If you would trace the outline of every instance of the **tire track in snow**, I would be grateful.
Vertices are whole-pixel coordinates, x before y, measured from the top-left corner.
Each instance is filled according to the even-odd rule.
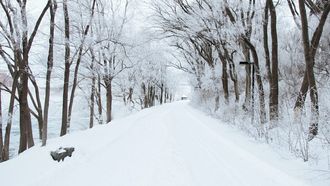
[[[218,166],[215,170],[224,172],[222,167],[230,173],[224,174],[228,176],[227,183],[232,183],[229,185],[289,185],[305,185],[300,181],[292,178],[285,173],[273,167],[269,164],[259,159],[252,154],[240,148],[235,144],[221,136],[209,128],[205,122],[216,122],[216,120],[211,119],[200,112],[185,104],[183,111],[179,114],[182,116],[184,112],[186,120],[190,121],[186,127],[195,128],[193,131],[197,137],[191,139],[196,139],[195,144],[199,146],[200,150],[206,152],[205,157],[207,157]]]

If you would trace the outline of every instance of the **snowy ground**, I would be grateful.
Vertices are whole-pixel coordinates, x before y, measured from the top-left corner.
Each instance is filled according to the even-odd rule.
[[[264,144],[258,144],[234,129],[218,121],[191,107],[187,101],[174,103],[147,109],[125,118],[115,120],[109,125],[98,126],[90,130],[73,133],[64,137],[50,140],[46,148],[35,147],[7,162],[0,164],[0,175],[1,185],[10,186],[50,186],[69,185],[86,186],[95,185],[99,186],[106,185],[121,186],[160,186],[165,185],[172,186],[183,185],[192,186],[196,185],[205,186],[243,186],[247,185],[254,186],[279,186],[330,185],[330,181],[319,177],[319,173],[313,171],[305,164],[293,158],[284,158]],[[66,158],[64,162],[57,163],[51,159],[49,152],[60,147],[74,146],[76,150],[71,158]]]

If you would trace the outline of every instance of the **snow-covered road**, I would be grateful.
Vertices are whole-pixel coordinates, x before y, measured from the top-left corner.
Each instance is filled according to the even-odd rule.
[[[282,159],[269,148],[262,144],[257,144],[230,127],[222,124],[190,106],[187,102],[178,102],[161,106],[147,109],[128,117],[114,121],[110,125],[98,126],[91,130],[74,133],[59,139],[50,140],[48,146],[43,148],[36,147],[14,159],[0,165],[0,180],[2,186],[70,186],[74,185],[81,186],[158,186],[234,186],[298,186],[309,185],[294,173],[300,172],[303,164]],[[74,146],[76,150],[71,158],[66,158],[64,162],[57,163],[50,158],[49,151],[59,147]]]

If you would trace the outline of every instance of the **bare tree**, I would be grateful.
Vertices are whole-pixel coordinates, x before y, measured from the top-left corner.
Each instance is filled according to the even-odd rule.
[[[74,72],[73,82],[70,96],[69,105],[68,116],[67,127],[70,128],[70,124],[73,106],[74,101],[75,93],[78,83],[78,75],[80,64],[82,60],[84,47],[86,40],[87,36],[89,33],[91,27],[95,12],[96,2],[97,2],[96,0],[92,0],[92,6],[90,10],[90,15],[89,20],[83,31],[82,40],[79,47],[78,48],[78,52],[75,69]]]
[[[254,62],[254,68],[256,75],[257,83],[259,91],[258,90],[259,98],[259,112],[260,120],[261,124],[265,124],[267,120],[266,119],[265,101],[264,94],[263,82],[262,79],[259,64],[259,60],[257,52],[255,47],[247,38],[243,38],[244,40],[244,41],[251,51]]]
[[[9,152],[10,138],[12,122],[14,106],[15,98],[16,91],[18,82],[18,72],[13,72],[13,76],[14,78],[13,80],[11,93],[9,106],[8,111],[8,116],[7,123],[6,127],[5,132],[4,144],[1,152],[2,156],[2,160],[5,161],[9,159]]]
[[[117,45],[116,43],[113,49],[110,48],[110,44],[107,45],[107,46],[103,48],[102,58],[103,62],[103,71],[104,69],[103,79],[106,92],[106,122],[109,123],[112,119],[112,112],[113,92],[113,82],[114,78],[128,67],[124,64],[124,60],[119,58],[119,56],[117,59]]]
[[[64,75],[63,90],[63,94],[62,113],[62,118],[61,131],[60,136],[64,136],[67,132],[68,123],[68,95],[69,87],[70,67],[70,21],[68,9],[68,4],[67,0],[63,0],[64,23],[64,27],[65,31],[64,30],[65,38],[65,66]]]
[[[302,107],[308,90],[308,88],[310,92],[310,96],[312,103],[311,111],[312,115],[312,118],[309,130],[308,140],[312,140],[318,133],[318,125],[319,113],[318,98],[318,94],[316,84],[313,67],[314,67],[316,50],[319,44],[320,39],[322,34],[324,25],[330,11],[330,2],[327,1],[324,9],[318,26],[315,31],[311,41],[311,43],[309,39],[308,26],[307,12],[306,14],[305,2],[303,0],[299,0],[299,9],[301,21],[302,38],[304,50],[304,54],[306,66],[305,74],[303,82],[295,107],[295,109],[299,111]]]
[[[2,88],[0,84],[0,163],[2,160],[2,152],[1,154],[3,147],[3,132],[2,134],[3,127],[2,112],[2,99],[1,88]]]
[[[101,65],[100,78],[98,82],[99,84],[99,94],[98,99],[99,111],[99,115],[102,114],[101,106],[100,85],[102,85],[105,87],[106,95],[106,122],[108,123],[112,120],[112,116],[113,86],[113,81],[115,77],[129,67],[125,64],[126,52],[126,44],[120,41],[122,36],[124,27],[127,22],[127,12],[129,1],[125,0],[124,2],[119,2],[118,7],[113,7],[116,5],[111,4],[110,10],[112,18],[118,16],[119,8],[122,12],[121,19],[119,25],[114,26],[111,28],[105,20],[105,15],[101,15],[102,22],[98,23],[98,34],[101,36],[105,35],[98,43],[100,50],[100,54],[97,59],[95,59],[97,63]],[[101,84],[101,78],[104,81]]]
[[[270,114],[269,112],[270,119],[271,121],[278,120],[279,115],[278,102],[278,53],[278,49],[277,28],[277,24],[276,9],[274,5],[272,0],[268,0],[266,4],[268,4],[271,18],[271,28],[272,48],[271,66],[270,81],[270,88],[269,109]],[[267,5],[266,8],[267,10]]]
[[[54,54],[54,45],[55,25],[55,17],[57,8],[57,4],[56,0],[51,0],[50,5],[50,25],[49,29],[50,34],[49,39],[49,44],[48,57],[47,64],[46,83],[45,93],[44,110],[44,114],[42,132],[42,146],[46,145],[48,129],[48,116],[49,106],[50,96],[51,76],[53,68]]]
[[[39,28],[41,22],[45,14],[49,7],[49,0],[43,9],[36,22],[33,29],[31,34],[29,36],[28,29],[28,20],[26,10],[27,1],[17,1],[18,8],[15,8],[11,1],[5,1],[1,0],[0,3],[2,8],[5,13],[6,20],[9,26],[8,30],[0,20],[0,26],[4,34],[8,39],[12,47],[14,63],[15,68],[18,68],[18,75],[19,81],[19,85],[15,86],[18,90],[18,97],[20,109],[20,141],[19,152],[22,152],[34,145],[31,122],[30,108],[28,102],[28,95],[29,89],[28,84],[30,76],[29,65],[29,54],[35,37]]]
[[[90,70],[92,75],[91,79],[91,87],[90,104],[89,102],[90,109],[89,124],[89,128],[93,128],[94,124],[94,115],[95,111],[94,110],[95,106],[96,88],[96,84],[97,76],[95,72],[95,55],[93,50],[91,47],[90,51],[92,59],[90,67]]]

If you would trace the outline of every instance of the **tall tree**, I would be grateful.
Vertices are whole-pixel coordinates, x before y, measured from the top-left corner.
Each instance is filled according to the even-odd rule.
[[[321,14],[319,23],[314,32],[311,41],[310,53],[311,57],[315,61],[316,52],[318,47],[319,47],[320,40],[322,35],[324,26],[326,22],[330,9],[330,8],[328,1],[325,5],[323,10]],[[308,79],[307,71],[305,71],[305,72],[302,84],[297,98],[295,104],[294,109],[299,113],[300,113],[304,105],[308,90],[309,90],[309,86]],[[299,14],[294,10],[296,10],[295,5],[293,2],[289,1],[291,11],[294,17],[295,17]]]
[[[12,122],[14,106],[15,98],[16,91],[18,82],[18,72],[14,72],[13,75],[13,80],[11,93],[9,105],[8,112],[8,117],[5,132],[4,144],[1,152],[2,156],[2,160],[5,161],[9,159],[9,154],[10,138]]]
[[[258,87],[259,105],[259,112],[260,122],[261,124],[265,124],[267,120],[266,119],[265,100],[264,96],[265,97],[263,85],[260,68],[258,55],[255,47],[247,38],[243,38],[243,39],[247,46],[251,51],[253,60],[254,60],[253,67],[254,74],[255,72]]]
[[[3,132],[2,134],[3,127],[2,112],[2,97],[1,90],[2,86],[0,84],[0,163],[2,160],[2,152],[1,154],[3,147]]]
[[[92,6],[89,11],[90,11],[90,15],[89,20],[83,31],[82,38],[82,40],[79,47],[78,48],[78,52],[76,64],[74,72],[72,87],[70,96],[69,105],[67,127],[70,128],[71,117],[72,113],[73,106],[75,94],[76,89],[78,85],[78,75],[79,69],[82,59],[83,55],[83,51],[85,46],[86,39],[88,35],[91,28],[93,19],[94,17],[96,4],[96,0],[92,0]]]
[[[69,87],[70,69],[70,21],[68,7],[68,2],[67,0],[63,0],[64,23],[65,46],[65,64],[64,75],[63,90],[63,94],[62,113],[62,118],[61,131],[60,136],[64,136],[67,132],[68,112],[68,91]]]
[[[320,19],[319,24],[315,31],[311,41],[311,43],[309,39],[309,31],[307,15],[304,0],[299,0],[299,8],[301,23],[301,31],[303,44],[305,61],[306,67],[305,74],[303,82],[298,98],[296,102],[295,109],[299,111],[302,107],[308,90],[310,91],[310,97],[312,104],[311,109],[312,117],[310,126],[309,131],[308,139],[311,140],[318,134],[318,126],[319,112],[318,99],[318,95],[315,78],[313,67],[314,67],[316,51],[322,34],[324,25],[328,16],[330,9],[330,3],[328,0],[325,4],[325,7]]]
[[[0,3],[2,8],[5,13],[5,17],[7,22],[9,26],[9,31],[4,25],[1,21],[0,26],[4,34],[10,43],[10,46],[12,46],[14,65],[17,70],[19,81],[15,81],[20,84],[18,85],[12,86],[17,88],[20,114],[20,139],[19,154],[34,145],[32,130],[30,110],[28,102],[28,98],[29,88],[28,84],[30,76],[29,57],[30,51],[35,37],[39,28],[41,22],[45,14],[49,7],[49,2],[46,4],[33,27],[32,33],[29,35],[28,23],[28,19],[26,9],[27,1],[17,1],[17,8],[14,7],[11,1],[5,1],[1,0]]]
[[[92,74],[91,81],[91,91],[89,107],[90,107],[89,125],[89,128],[93,128],[94,124],[94,115],[95,111],[94,110],[95,106],[96,88],[96,81],[97,76],[95,72],[95,55],[93,50],[91,47],[90,51],[92,59],[90,67],[91,73]]]
[[[270,12],[271,22],[271,29],[272,47],[271,68],[270,89],[269,108],[269,112],[270,120],[272,121],[277,120],[279,116],[278,99],[278,93],[279,95],[278,88],[278,54],[277,23],[276,9],[275,7],[272,0],[268,0],[267,4],[268,4]]]
[[[45,93],[44,110],[43,126],[42,131],[42,146],[46,145],[48,129],[48,116],[49,106],[50,96],[51,76],[53,68],[54,56],[54,45],[55,25],[55,17],[57,8],[57,4],[56,0],[50,0],[50,21],[49,34],[50,32],[49,41],[48,57],[47,64],[46,83]]]

